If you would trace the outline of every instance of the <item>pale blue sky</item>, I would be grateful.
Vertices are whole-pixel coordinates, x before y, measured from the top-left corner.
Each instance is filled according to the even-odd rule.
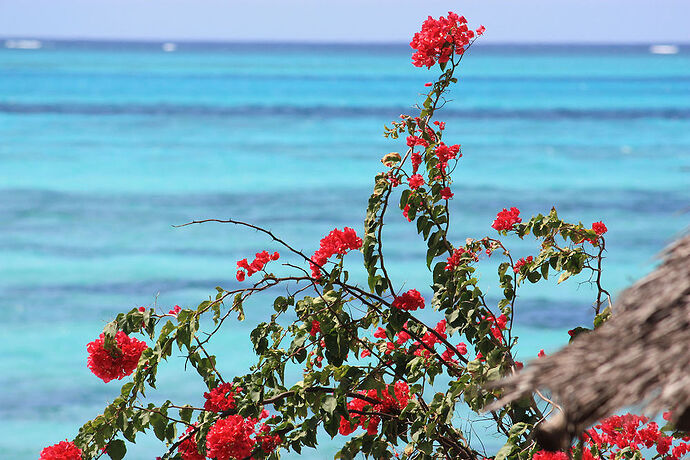
[[[9,37],[175,40],[363,42],[407,42],[427,15],[437,16],[451,10],[465,15],[472,25],[484,24],[488,30],[483,42],[669,43],[690,42],[690,0],[362,0],[91,0],[0,0],[0,36]]]

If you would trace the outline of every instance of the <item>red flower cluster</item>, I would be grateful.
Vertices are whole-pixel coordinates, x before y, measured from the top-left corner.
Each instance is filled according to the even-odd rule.
[[[337,254],[344,255],[350,250],[361,249],[362,243],[362,239],[358,237],[352,228],[345,227],[342,232],[336,228],[332,231],[320,241],[320,248],[314,254],[311,259],[315,263],[311,263],[312,277],[316,279],[321,279],[321,274],[319,266],[323,267],[327,261],[332,255]]]
[[[451,199],[454,195],[454,193],[452,193],[449,187],[444,187],[439,191],[441,198],[446,200]]]
[[[250,277],[255,273],[263,269],[268,262],[273,260],[278,260],[280,256],[278,252],[270,254],[265,250],[259,253],[256,253],[255,258],[250,264],[246,258],[239,261],[237,263],[238,270],[236,276],[237,280],[240,282],[244,281],[245,275]],[[246,275],[245,273],[242,269],[246,270]]]
[[[182,460],[205,460],[205,457],[199,453],[198,446],[194,435],[188,437],[178,445],[178,452],[181,454]],[[191,425],[187,427],[185,433],[180,437],[183,437],[192,431],[195,427]]]
[[[399,381],[392,385],[387,385],[386,389],[381,391],[380,397],[376,389],[359,391],[358,394],[379,402],[375,404],[364,399],[354,398],[347,406],[348,410],[353,411],[364,412],[367,407],[367,411],[391,414],[399,414],[408,404],[410,397],[409,387],[405,382]],[[358,413],[350,413],[351,420],[341,417],[339,432],[343,435],[349,435],[359,427],[366,429],[368,434],[375,435],[378,431],[378,426],[380,422],[380,416],[372,416],[362,415]]]
[[[411,135],[406,138],[406,142],[408,147],[413,147],[419,145],[420,145],[426,148],[429,144],[427,143],[429,142],[424,139],[416,136]]]
[[[442,353],[441,357],[444,361],[452,363],[457,363],[457,360],[454,358],[456,354],[454,350],[450,348],[448,348]],[[459,354],[463,355],[467,354],[467,348],[466,344],[461,342],[455,348]]]
[[[568,455],[562,452],[557,452],[539,451],[533,455],[533,460],[568,460]]]
[[[413,174],[408,180],[409,185],[412,190],[415,190],[421,186],[425,184],[424,178],[419,174]]]
[[[65,440],[41,450],[39,460],[81,460],[82,456],[82,451],[72,442]]]
[[[430,358],[431,354],[430,350],[434,350],[436,344],[441,343],[443,339],[447,339],[447,335],[446,331],[447,325],[447,321],[443,318],[434,328],[434,333],[427,331],[421,339],[421,341],[415,341],[408,351],[416,356],[421,356],[426,358]],[[398,343],[400,344],[411,337],[408,335],[402,332],[398,334]],[[456,349],[462,353],[463,347],[466,354],[466,346],[462,343],[457,345]]]
[[[444,63],[448,61],[453,51],[457,54],[463,54],[466,47],[475,36],[475,32],[467,28],[465,16],[460,16],[450,11],[447,18],[442,16],[437,20],[430,17],[423,23],[421,31],[416,33],[409,46],[417,50],[412,56],[413,64],[418,67],[426,66],[429,68],[437,62]],[[483,26],[476,30],[483,32]]]
[[[600,236],[607,232],[607,228],[603,222],[599,221],[601,222],[596,222],[592,224],[592,230],[599,236]]]
[[[494,317],[493,315],[481,316],[478,318],[479,324],[483,321],[487,321],[491,324],[490,331],[493,337],[501,343],[503,342],[502,331],[506,329],[508,324],[509,318],[504,314],[502,314],[498,317]]]
[[[259,447],[267,454],[275,450],[282,441],[279,436],[267,434],[271,431],[264,423],[257,429],[258,420],[251,418],[245,418],[239,415],[231,415],[226,418],[219,420],[209,429],[206,440],[207,457],[217,460],[243,459],[250,458],[254,450]]]
[[[423,309],[425,305],[424,299],[418,291],[414,289],[412,289],[405,293],[400,296],[395,297],[391,305],[392,308],[396,308],[401,310],[405,310],[409,311],[418,309]]]
[[[205,410],[216,412],[220,412],[233,409],[236,407],[236,403],[235,398],[237,398],[242,390],[242,388],[236,386],[231,383],[223,383],[209,392],[205,392],[203,395],[206,400],[204,407]]]
[[[411,156],[411,161],[413,169],[412,170],[413,175],[417,173],[418,169],[422,162],[422,159],[421,154],[417,153],[418,152],[413,152]]]
[[[598,425],[587,431],[587,442],[590,446],[595,444],[601,452],[615,448],[619,450],[610,452],[614,454],[618,451],[628,448],[634,451],[655,446],[658,453],[668,459],[678,460],[690,451],[690,444],[682,443],[670,449],[675,439],[662,433],[655,422],[649,422],[648,418],[630,414],[619,416],[612,416],[604,420]],[[683,440],[690,441],[689,437]]]
[[[439,161],[439,168],[445,173],[449,160],[456,159],[458,155],[460,149],[460,145],[456,145],[448,146],[441,142],[436,148],[435,152],[437,157]],[[458,156],[462,157],[462,153]]]
[[[479,260],[476,254],[463,248],[459,248],[454,250],[453,254],[447,258],[447,264],[444,269],[451,271],[453,270],[462,264],[463,254],[475,261]]]
[[[525,264],[529,264],[533,261],[533,257],[532,256],[528,256],[525,260],[525,258],[520,258],[515,264],[513,269],[515,273],[518,273]]]
[[[312,337],[316,337],[316,336],[320,331],[321,333],[320,322],[316,320],[313,320],[311,326],[310,332],[309,332]]]
[[[407,204],[403,210],[403,216],[408,220],[406,221],[411,222],[411,220],[408,215],[410,208],[409,204]]]
[[[649,422],[648,418],[630,414],[612,416],[603,420],[593,428],[586,431],[585,442],[582,458],[584,460],[591,460],[603,458],[619,458],[620,452],[627,452],[626,456],[644,454],[641,449],[648,449],[655,447],[656,452],[666,460],[679,460],[690,452],[690,436],[682,439],[687,442],[681,442],[673,447],[674,438],[662,433],[655,422]],[[549,453],[541,450],[533,456],[533,460],[560,460],[569,458],[564,452]],[[592,454],[592,450],[598,453],[596,457]]]
[[[87,359],[87,367],[98,377],[102,379],[106,383],[114,379],[121,379],[133,373],[138,364],[139,359],[142,353],[147,347],[146,343],[130,337],[126,335],[123,331],[118,331],[115,337],[116,346],[109,350],[104,349],[104,334],[100,334],[99,338],[94,341],[87,344],[87,351],[89,355]]]
[[[168,315],[175,316],[175,318],[180,311],[181,311],[181,307],[179,305],[175,305],[173,309],[169,310]]]
[[[504,209],[498,213],[496,218],[492,224],[492,228],[498,231],[507,230],[511,230],[514,224],[522,222],[522,220],[519,216],[520,212],[518,208],[512,206],[510,210]]]

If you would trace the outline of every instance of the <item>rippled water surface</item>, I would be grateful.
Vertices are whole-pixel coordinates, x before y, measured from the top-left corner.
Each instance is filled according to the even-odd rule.
[[[0,386],[0,458],[33,459],[42,447],[74,436],[79,428],[119,392],[117,383],[104,384],[85,369],[85,347],[116,312],[143,305],[157,305],[166,312],[172,305],[193,306],[213,294],[215,286],[235,287],[235,262],[271,245],[258,233],[216,224],[178,228],[171,226],[199,218],[237,218],[263,225],[310,254],[322,236],[335,227],[361,228],[367,199],[383,153],[403,149],[403,143],[384,140],[382,126],[410,108],[436,73],[411,67],[406,46],[180,45],[176,53],[163,53],[157,44],[46,43],[42,50],[0,50],[0,339],[2,372]],[[497,210],[517,205],[525,216],[557,207],[563,217],[588,224],[602,219],[608,227],[605,285],[614,293],[650,270],[656,253],[687,226],[690,202],[690,53],[685,49],[673,56],[651,55],[645,47],[476,47],[465,58],[459,82],[439,116],[447,122],[446,140],[462,144],[464,155],[455,176],[453,208],[456,241],[487,235]],[[592,287],[572,279],[560,286],[528,287],[519,299],[516,318],[525,360],[542,348],[552,351],[567,341],[566,329],[591,321]],[[395,279],[428,295],[429,274],[423,269],[424,249],[411,226],[394,212],[386,229],[389,267]],[[227,375],[239,374],[253,361],[248,338],[252,323],[268,315],[270,298],[265,297],[248,306],[248,319],[218,338],[219,364]],[[182,372],[179,359],[161,372],[159,397],[198,404],[203,388],[201,380]],[[132,448],[128,458],[153,458],[164,451],[149,439]],[[533,254],[538,248],[530,239],[508,242],[518,256]],[[317,453],[305,452],[311,459],[327,456],[341,440],[336,438]],[[491,260],[479,264],[488,284],[493,283]],[[347,260],[357,267],[362,257],[352,253]],[[354,279],[363,280],[361,270],[353,269]],[[497,445],[479,429],[489,447]]]

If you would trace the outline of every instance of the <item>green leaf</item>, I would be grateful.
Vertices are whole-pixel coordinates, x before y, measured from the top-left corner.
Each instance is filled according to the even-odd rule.
[[[107,445],[106,451],[110,458],[114,460],[122,460],[125,456],[127,450],[124,440],[117,439],[109,442]]]
[[[572,274],[569,272],[563,272],[559,277],[557,283],[558,284],[568,279]]]
[[[323,410],[327,412],[329,414],[333,414],[333,413],[337,406],[337,400],[335,397],[331,395],[327,395],[324,399],[321,406]]]
[[[512,441],[509,441],[498,451],[494,459],[495,460],[504,460],[508,458],[513,452],[517,447]]]

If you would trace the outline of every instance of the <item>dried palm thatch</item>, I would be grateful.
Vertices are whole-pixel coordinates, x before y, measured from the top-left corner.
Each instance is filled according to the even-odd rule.
[[[523,371],[493,385],[504,389],[503,396],[486,410],[493,410],[540,389],[548,389],[562,409],[560,413],[539,426],[535,431],[536,438],[543,448],[550,450],[563,449],[588,426],[624,407],[639,404],[646,413],[657,413],[662,410],[671,410],[674,423],[679,430],[690,431],[690,234],[677,241],[665,250],[663,263],[654,271],[622,293],[613,308],[614,314],[607,322],[595,331],[579,335],[572,343],[552,355],[539,358]]]

